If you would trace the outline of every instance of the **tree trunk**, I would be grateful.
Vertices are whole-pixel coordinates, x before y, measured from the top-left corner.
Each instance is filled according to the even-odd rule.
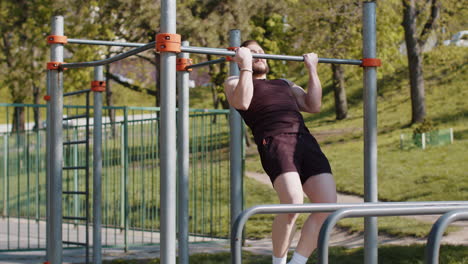
[[[405,41],[406,43],[410,83],[412,111],[412,116],[411,123],[420,123],[424,121],[426,115],[425,102],[425,93],[423,73],[423,68],[421,51],[421,47],[418,42],[417,35],[417,30],[415,0],[403,0],[404,10],[403,25],[405,32]]]
[[[345,76],[343,67],[339,64],[332,64],[333,80],[334,95],[335,101],[335,105],[336,119],[341,120],[347,118],[348,110],[346,94],[344,76]]]
[[[24,107],[16,107],[14,108],[13,119],[12,128],[12,132],[17,132],[26,130],[25,129],[25,122]]]
[[[38,107],[34,107],[33,111],[34,119],[34,131],[39,131],[37,130],[41,129],[40,118],[40,112]],[[41,102],[39,102],[40,98],[40,90],[38,86],[34,84],[33,85],[33,103],[37,105]]]
[[[112,138],[115,138],[116,134],[116,130],[115,115],[115,109],[110,108],[114,105],[113,100],[113,94],[111,88],[111,84],[110,73],[111,75],[110,68],[110,64],[107,64],[106,67],[106,105],[109,106],[108,113],[108,114],[112,129]]]

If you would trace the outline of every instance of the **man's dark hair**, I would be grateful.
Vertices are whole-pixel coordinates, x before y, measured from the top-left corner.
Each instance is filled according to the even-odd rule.
[[[239,46],[243,47],[247,47],[248,45],[255,44],[259,46],[261,45],[255,40],[247,40],[245,41]]]

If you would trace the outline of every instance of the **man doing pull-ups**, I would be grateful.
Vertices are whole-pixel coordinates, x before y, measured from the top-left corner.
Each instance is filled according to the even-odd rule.
[[[229,77],[225,82],[225,91],[227,99],[231,106],[238,110],[246,123],[252,130],[264,170],[268,175],[279,198],[281,204],[303,204],[304,192],[312,203],[336,203],[336,188],[328,160],[321,150],[317,142],[306,127],[300,111],[311,113],[320,112],[322,95],[322,88],[317,72],[318,58],[315,53],[304,54],[304,61],[309,77],[307,92],[299,86],[288,80],[283,79],[267,80],[267,75],[269,68],[265,59],[253,58],[251,53],[264,53],[262,48],[255,40],[248,40],[243,43],[233,58],[240,68],[240,75]],[[274,219],[272,227],[273,264],[285,264],[287,255],[298,214],[278,214]],[[314,213],[309,215],[302,228],[301,236],[291,260],[289,264],[305,264],[308,258],[317,247],[317,241],[320,228],[328,213]]]

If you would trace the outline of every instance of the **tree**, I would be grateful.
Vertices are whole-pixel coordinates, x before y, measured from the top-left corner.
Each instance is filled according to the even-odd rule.
[[[426,115],[425,98],[425,92],[423,70],[423,66],[422,47],[426,42],[430,34],[436,27],[440,12],[440,4],[438,0],[429,0],[417,3],[417,0],[402,0],[403,8],[403,19],[402,26],[404,27],[407,52],[411,96],[412,114],[411,123],[420,123],[424,121]],[[422,17],[428,7],[430,1],[430,13],[419,34],[418,25],[418,18]]]
[[[40,91],[44,89],[44,80],[45,64],[48,46],[45,39],[48,26],[52,12],[50,7],[54,5],[50,0],[20,0],[16,1],[0,1],[0,49],[4,55],[0,57],[0,64],[3,74],[3,84],[8,87],[13,103],[24,103],[33,96],[35,104],[39,101]],[[24,130],[25,117],[23,107],[15,107],[12,120],[13,120],[12,131]],[[39,129],[39,112],[36,110],[34,117],[36,123],[35,127]]]
[[[343,1],[317,1],[299,2],[291,7],[290,14],[297,14],[294,16],[294,29],[297,39],[297,43],[304,52],[315,51],[320,57],[343,58],[348,58],[356,56],[361,53],[361,47],[358,43],[360,40],[360,16],[355,14],[361,14],[361,7],[358,1],[350,0]],[[348,107],[345,84],[345,66],[338,64],[331,64],[331,78],[335,101],[335,112],[337,120],[345,119],[348,114]],[[307,75],[297,80],[300,83],[306,83]]]

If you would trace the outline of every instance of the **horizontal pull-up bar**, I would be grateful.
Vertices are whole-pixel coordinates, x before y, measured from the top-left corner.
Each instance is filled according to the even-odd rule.
[[[181,47],[182,52],[202,54],[206,54],[224,56],[234,56],[236,52],[223,49],[219,49],[199,47],[185,46]],[[276,60],[297,61],[302,61],[305,59],[301,56],[278,55],[268,54],[262,54],[254,53],[251,55],[255,58],[260,58]],[[319,58],[319,63],[345,64],[356,65],[362,65],[362,60],[341,59]]]
[[[156,42],[152,42],[131,50],[103,60],[93,61],[89,62],[69,63],[64,63],[60,65],[60,68],[75,68],[92,67],[97,66],[106,65],[111,63],[137,54],[150,49],[154,48]]]
[[[137,54],[155,47],[155,42],[151,42],[147,44],[133,43],[122,43],[109,41],[87,40],[68,39],[68,43],[83,44],[116,46],[133,47],[138,47],[131,50],[117,55],[107,59],[87,62],[67,63],[62,63],[59,68],[78,68],[99,66],[108,64]],[[234,56],[236,52],[225,49],[217,48],[194,47],[187,46],[181,46],[181,52],[226,56]],[[255,53],[251,55],[255,58],[260,58],[276,60],[297,61],[304,61],[303,56],[276,55],[270,54],[259,54]],[[345,64],[354,65],[362,65],[362,60],[341,59],[323,58],[319,58],[319,63]],[[223,62],[227,60],[224,58],[214,60],[188,66],[187,69],[199,67]]]
[[[108,41],[96,40],[76,39],[68,39],[68,43],[74,44],[78,44],[97,45],[112,46],[131,47],[141,47],[147,45],[144,43],[132,43],[124,42]]]

